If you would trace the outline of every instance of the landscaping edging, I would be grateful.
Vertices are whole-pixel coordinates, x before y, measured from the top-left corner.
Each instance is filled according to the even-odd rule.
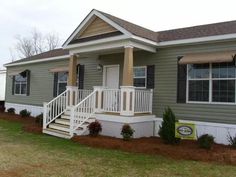
[[[191,160],[209,162],[216,162],[225,164],[236,165],[236,150],[224,145],[214,144],[211,150],[200,149],[196,141],[192,141],[186,140],[181,141],[179,145],[168,145],[163,143],[161,139],[157,137],[145,138],[133,139],[127,142],[121,139],[103,136],[94,137],[88,136],[77,136],[72,139],[75,142],[92,147],[121,150],[128,152],[140,153],[154,155],[161,155],[176,159]]]

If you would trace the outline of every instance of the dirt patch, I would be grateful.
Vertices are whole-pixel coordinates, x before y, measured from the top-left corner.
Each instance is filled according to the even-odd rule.
[[[180,159],[200,161],[209,162],[217,162],[227,164],[236,165],[236,150],[224,145],[214,144],[211,150],[200,149],[196,141],[183,140],[180,144],[176,145],[170,145],[164,144],[160,138],[156,137],[147,138],[133,139],[130,141],[124,141],[121,139],[103,136],[94,137],[88,136],[77,136],[73,138],[73,141],[78,142],[81,144],[87,145],[93,147],[122,150],[124,151],[131,152],[149,154],[161,155],[173,158],[174,159]]]
[[[0,112],[0,119],[9,121],[22,123],[23,125],[22,129],[27,132],[40,134],[41,132],[42,134],[42,127],[38,124],[35,122],[35,118],[33,117],[22,117],[19,115],[15,114],[11,114],[3,112]]]

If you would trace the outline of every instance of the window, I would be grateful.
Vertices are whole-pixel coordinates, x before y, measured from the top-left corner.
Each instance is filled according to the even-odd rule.
[[[27,77],[28,76],[24,75],[19,74],[19,75],[14,76],[14,95],[26,95],[27,93]]]
[[[140,67],[134,67],[134,86],[137,87],[146,88],[147,72],[146,66],[142,66]]]
[[[57,87],[57,95],[58,95],[64,92],[66,89],[68,78],[68,72],[58,72],[58,76]],[[76,83],[78,87],[78,79],[77,79]],[[78,74],[77,73],[77,78],[78,78]]]
[[[57,91],[57,95],[58,95],[65,91],[66,89],[68,76],[68,72],[59,72],[58,75]]]
[[[219,103],[236,103],[235,96],[236,86],[235,88],[236,81],[235,83],[236,77],[236,69],[235,64],[236,63],[233,62],[229,63],[224,63],[202,64],[192,64],[188,65],[187,89],[188,90],[187,97],[189,102],[198,102]]]

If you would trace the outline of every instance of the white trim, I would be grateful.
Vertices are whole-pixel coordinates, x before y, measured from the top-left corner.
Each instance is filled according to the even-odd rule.
[[[64,49],[72,49],[76,48],[89,46],[103,43],[107,43],[109,42],[111,43],[122,40],[129,39],[127,36],[123,35],[119,35],[119,36],[110,37],[96,40],[84,42],[83,43],[73,44],[70,45],[65,47]]]
[[[103,68],[103,87],[105,87],[106,79],[107,74],[106,76],[106,74],[107,68],[112,67],[118,67],[118,69],[119,75],[118,73],[119,81],[120,81],[120,65],[118,64],[116,65],[104,65]],[[120,83],[118,85],[118,89],[120,84]]]
[[[155,45],[158,47],[162,47],[166,46],[179,45],[195,43],[210,42],[215,41],[228,40],[232,40],[236,39],[236,33],[232,33],[234,34],[217,35],[204,37],[194,38],[184,39],[178,40],[174,40],[170,41],[160,42]]]
[[[13,66],[15,66],[29,64],[41,62],[53,61],[54,60],[69,59],[70,55],[65,55],[61,56],[53,57],[41,59],[37,59],[29,61],[22,62],[18,63],[12,63],[11,65],[11,63],[3,65],[6,67]]]

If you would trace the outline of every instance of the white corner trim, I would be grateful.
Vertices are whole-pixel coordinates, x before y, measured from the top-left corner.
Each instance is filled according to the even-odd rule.
[[[189,44],[193,43],[197,43],[208,42],[224,40],[231,40],[236,39],[236,33],[231,34],[219,35],[205,37],[193,38],[187,39],[177,40],[162,42],[157,43],[157,47],[177,45]]]
[[[66,48],[71,41],[80,31],[81,30],[82,30],[84,26],[86,26],[87,22],[88,24],[91,19],[92,19],[94,15],[100,18],[115,28],[120,31],[125,35],[129,37],[132,35],[131,33],[126,30],[125,29],[114,22],[99,12],[97,10],[93,9],[82,22],[75,30],[65,42],[62,47],[65,48]]]
[[[37,59],[29,61],[22,62],[18,63],[6,64],[4,65],[5,67],[14,66],[29,64],[43,62],[56,60],[65,59],[69,59],[70,55],[65,55],[61,56],[53,57],[41,59]]]

